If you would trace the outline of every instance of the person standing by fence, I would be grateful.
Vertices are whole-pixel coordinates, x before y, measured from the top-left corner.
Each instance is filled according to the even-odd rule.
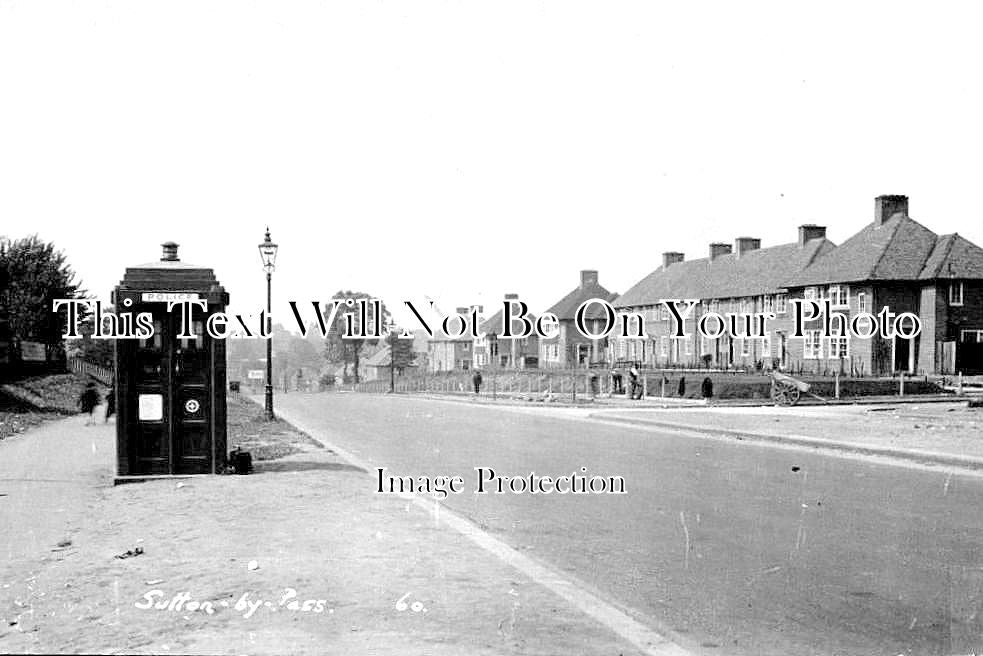
[[[642,398],[642,391],[639,379],[640,373],[634,364],[629,371],[630,393],[630,398],[633,400]]]
[[[82,412],[88,414],[88,418],[85,425],[94,425],[93,413],[95,408],[99,405],[100,398],[94,381],[89,381],[80,396],[79,401],[79,406]]]
[[[704,378],[701,387],[701,392],[707,406],[712,405],[713,389],[713,383],[710,377],[708,376]]]
[[[474,392],[477,396],[480,392],[480,388],[482,381],[482,376],[480,371],[476,370],[472,377]]]

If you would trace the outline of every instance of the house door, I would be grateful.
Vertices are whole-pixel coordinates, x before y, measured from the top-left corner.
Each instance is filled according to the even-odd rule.
[[[912,349],[913,341],[909,339],[905,339],[895,336],[893,339],[893,372],[899,372],[912,373],[914,368],[911,360],[914,353]]]
[[[960,372],[967,375],[976,375],[983,374],[983,330],[963,330],[958,345],[953,343],[954,351],[953,355],[955,372]]]

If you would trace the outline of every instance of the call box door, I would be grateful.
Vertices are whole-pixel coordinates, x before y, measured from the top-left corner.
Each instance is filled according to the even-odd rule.
[[[211,344],[204,328],[204,316],[194,316],[191,338],[181,338],[180,312],[168,313],[161,307],[153,307],[155,336],[138,342],[134,365],[137,438],[133,444],[133,472],[140,474],[177,474],[210,473],[212,465],[212,445],[210,397],[211,359]]]
[[[212,458],[211,412],[209,400],[210,379],[212,370],[210,340],[204,329],[205,317],[195,314],[191,327],[194,338],[180,338],[180,316],[175,316],[172,321],[173,372],[171,383],[171,397],[174,401],[171,407],[171,441],[174,454],[174,474],[207,473],[211,472]]]

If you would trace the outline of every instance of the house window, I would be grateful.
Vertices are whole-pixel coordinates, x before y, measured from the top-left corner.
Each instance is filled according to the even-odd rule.
[[[775,312],[775,296],[771,295],[766,295],[762,297],[762,311],[766,313],[771,313]]]
[[[546,352],[547,360],[552,361],[559,361],[559,345],[555,343],[551,343],[546,345]]]
[[[957,283],[951,283],[949,287],[949,304],[953,306],[962,306],[963,304],[964,289],[962,281]]]
[[[820,335],[820,330],[810,330],[805,333],[804,354],[804,359],[820,359],[822,356],[822,347]]]
[[[692,343],[691,339],[684,339],[684,352],[686,356],[692,356]]]
[[[841,336],[839,337],[833,337],[828,340],[828,357],[831,359],[845,359],[849,357],[849,337],[845,336]]]
[[[804,300],[816,300],[817,296],[817,287],[806,287],[804,293]]]
[[[868,312],[867,296],[866,292],[857,292],[858,307],[858,311],[861,313]]]
[[[659,348],[660,356],[665,357],[668,355],[668,337],[664,335],[660,337],[659,344]]]
[[[965,343],[979,343],[983,344],[983,330],[961,330],[961,341]]]
[[[787,294],[782,293],[777,295],[775,300],[776,314],[786,314],[788,305],[788,298]]]
[[[749,357],[751,354],[751,339],[747,338],[743,338],[741,341],[741,353],[742,357]]]
[[[762,357],[772,357],[772,338],[770,334],[766,334],[762,341]]]
[[[846,285],[834,285],[829,288],[829,299],[830,297],[832,307],[838,308],[849,307],[849,287]]]

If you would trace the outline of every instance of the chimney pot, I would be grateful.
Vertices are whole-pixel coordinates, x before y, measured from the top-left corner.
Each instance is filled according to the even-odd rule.
[[[663,269],[668,268],[670,265],[683,262],[685,257],[683,253],[679,252],[664,252],[662,255]]]
[[[826,237],[826,227],[813,224],[805,224],[798,227],[798,246],[803,247],[809,241],[816,239],[822,239]]]
[[[163,250],[162,254],[161,261],[179,261],[178,252],[179,244],[172,241],[168,241],[161,244]]]
[[[724,255],[729,254],[733,251],[731,245],[727,243],[721,243],[711,243],[710,248],[709,259],[712,261],[718,257]]]
[[[875,198],[875,225],[879,227],[897,213],[908,216],[908,197],[903,195],[882,195]]]
[[[754,250],[760,249],[761,241],[759,238],[745,237],[738,237],[735,241],[735,247],[734,249],[739,257]]]
[[[519,296],[517,293],[506,293],[504,297],[505,300],[518,300]]]

